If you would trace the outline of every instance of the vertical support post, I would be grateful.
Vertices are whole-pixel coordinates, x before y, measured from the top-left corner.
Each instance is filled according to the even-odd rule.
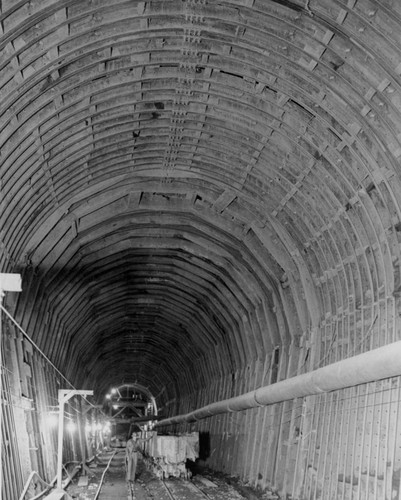
[[[63,448],[64,426],[64,410],[65,402],[75,395],[81,395],[85,396],[89,395],[93,395],[93,391],[77,390],[59,390],[59,417],[58,440],[57,479],[57,490],[62,490],[62,468]]]
[[[78,416],[78,429],[80,445],[81,450],[82,470],[83,474],[90,476],[91,472],[89,468],[86,463],[87,459],[87,452],[86,448],[87,448],[85,436],[85,421],[84,416],[87,412],[87,409],[83,409],[82,400],[80,400],[80,412]]]
[[[64,413],[65,399],[64,395],[66,391],[59,390],[59,412],[58,435],[58,446],[57,469],[57,489],[62,489],[62,466],[63,448],[64,426]]]
[[[86,446],[84,438],[84,429],[83,410],[82,401],[80,400],[79,404],[80,412],[78,415],[78,427],[79,439],[81,451],[81,458],[83,465],[85,473],[86,471],[85,467],[86,461]]]

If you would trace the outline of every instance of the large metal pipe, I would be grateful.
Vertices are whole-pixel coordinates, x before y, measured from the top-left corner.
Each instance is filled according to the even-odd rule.
[[[401,340],[353,357],[348,358],[318,369],[271,385],[265,386],[239,396],[213,403],[191,412],[162,420],[154,425],[158,426],[167,426],[179,423],[195,421],[222,413],[238,411],[268,405],[302,397],[328,392],[396,376],[401,375]]]

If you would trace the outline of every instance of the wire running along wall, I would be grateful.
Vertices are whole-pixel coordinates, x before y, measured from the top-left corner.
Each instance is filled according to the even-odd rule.
[[[2,345],[1,354],[1,386],[2,390],[1,399],[1,441],[2,471],[1,492],[2,498],[6,498],[12,500],[17,499],[16,492],[22,491],[23,485],[23,474],[21,461],[17,439],[17,435],[13,411],[15,405],[15,401],[11,391],[9,378],[10,374],[8,369],[5,364],[4,347]]]
[[[2,422],[2,496],[5,500],[18,500],[27,479],[32,471],[36,471],[46,483],[50,483],[56,474],[57,456],[58,390],[66,385],[55,368],[33,346],[11,322],[4,318],[1,340]],[[63,462],[76,461],[78,447],[76,441],[77,437],[67,433],[64,442]],[[72,400],[66,405],[65,418],[72,420],[76,419],[78,409]],[[37,494],[42,486],[33,479],[31,489]]]

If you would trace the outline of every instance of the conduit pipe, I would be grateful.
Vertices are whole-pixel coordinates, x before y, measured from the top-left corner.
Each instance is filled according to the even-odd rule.
[[[36,471],[32,471],[29,476],[27,480],[23,491],[20,496],[19,500],[24,500],[25,496],[28,491],[32,479],[36,476],[41,484],[43,484],[46,488],[42,491],[36,495],[30,498],[29,500],[36,500],[40,498],[44,495],[49,492],[49,490],[53,488],[57,480],[57,474],[54,478],[50,483],[48,483],[42,479]],[[64,490],[69,484],[75,476],[81,469],[82,464],[75,467],[71,475],[70,473],[62,485]],[[72,463],[71,461],[67,463]]]
[[[239,396],[212,403],[189,413],[161,420],[154,425],[160,427],[186,422],[193,422],[205,418],[228,412],[240,411],[281,402],[297,398],[328,392],[396,376],[401,375],[401,340],[353,357],[348,358],[307,373],[257,389]]]

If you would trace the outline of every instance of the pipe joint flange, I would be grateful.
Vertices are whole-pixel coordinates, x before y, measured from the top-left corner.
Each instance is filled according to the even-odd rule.
[[[253,398],[257,406],[262,407],[267,405],[260,403],[257,399],[257,390],[255,390],[254,393]]]

